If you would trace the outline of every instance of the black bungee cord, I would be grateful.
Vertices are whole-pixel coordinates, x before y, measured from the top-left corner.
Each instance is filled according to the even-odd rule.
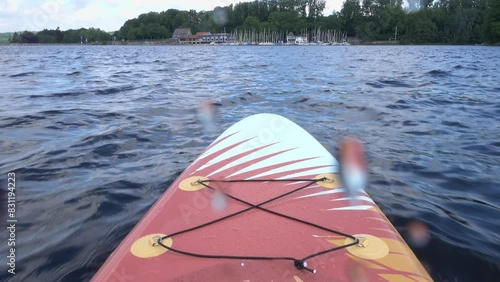
[[[310,182],[305,185],[255,205],[244,200],[223,192],[224,195],[249,207],[239,211],[208,222],[203,224],[180,231],[162,237],[158,236],[154,238],[157,240],[154,246],[161,246],[171,251],[184,255],[201,258],[245,260],[288,260],[293,261],[295,267],[300,270],[305,270],[312,273],[316,273],[315,269],[308,268],[306,260],[328,253],[359,244],[359,239],[351,235],[324,227],[317,224],[264,208],[262,206],[304,189],[320,181],[332,181],[325,177],[317,179],[261,179],[257,180],[253,179],[247,180],[198,180],[192,183],[201,185],[215,192],[214,188],[207,184],[208,182],[217,183],[232,183],[255,182]],[[167,246],[162,241],[166,239],[186,233],[211,225],[247,212],[254,209],[258,209],[265,212],[307,225],[355,240],[352,243],[332,248],[315,253],[300,259],[292,257],[254,256],[215,255],[195,253],[181,250]]]

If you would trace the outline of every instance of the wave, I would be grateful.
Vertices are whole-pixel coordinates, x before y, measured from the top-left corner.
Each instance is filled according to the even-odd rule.
[[[31,76],[36,74],[36,72],[23,72],[25,73],[20,73],[12,75],[8,76],[12,78],[22,77]]]
[[[427,74],[433,77],[445,77],[450,75],[450,73],[446,71],[440,70],[432,70],[426,73]]]

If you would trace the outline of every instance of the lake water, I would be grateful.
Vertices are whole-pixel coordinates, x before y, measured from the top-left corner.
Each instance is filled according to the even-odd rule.
[[[320,46],[316,47],[160,46],[0,46],[0,138],[1,222],[5,224],[7,173],[14,170],[16,177],[17,222],[16,276],[6,274],[7,230],[3,227],[0,235],[1,281],[85,281],[90,279],[113,250],[182,171],[228,126],[251,114],[266,112],[280,114],[294,121],[306,129],[335,155],[340,138],[348,135],[358,137],[365,143],[370,167],[370,184],[367,190],[404,237],[408,238],[408,223],[418,221],[427,225],[431,238],[427,246],[411,246],[436,281],[494,281],[500,274],[500,101],[500,48],[477,46]],[[217,109],[214,128],[208,127],[198,119],[198,107],[209,100]]]

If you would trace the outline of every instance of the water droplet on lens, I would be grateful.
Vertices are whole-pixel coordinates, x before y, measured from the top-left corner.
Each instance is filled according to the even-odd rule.
[[[225,24],[227,21],[227,14],[224,8],[218,7],[217,6],[214,10],[213,15],[213,19],[216,24],[221,26]]]
[[[220,212],[225,210],[227,205],[226,198],[224,194],[219,191],[215,191],[213,195],[211,200],[212,208],[215,211]]]
[[[412,221],[408,224],[407,229],[408,227],[409,243],[412,245],[416,247],[422,247],[426,246],[429,242],[430,240],[430,236],[428,228],[425,224],[419,221]]]

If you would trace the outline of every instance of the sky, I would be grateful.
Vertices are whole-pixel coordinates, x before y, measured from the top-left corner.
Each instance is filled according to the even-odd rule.
[[[245,2],[241,0],[232,1],[228,0],[0,0],[0,32],[7,32],[27,30],[38,31],[45,28],[54,29],[58,27],[62,30],[93,27],[102,29],[106,31],[114,31],[119,29],[126,20],[136,17],[142,13],[153,11],[160,12],[171,8],[183,10],[209,11],[218,6],[226,6],[232,3]],[[344,0],[326,0],[325,15],[330,15],[334,10],[339,11]]]

